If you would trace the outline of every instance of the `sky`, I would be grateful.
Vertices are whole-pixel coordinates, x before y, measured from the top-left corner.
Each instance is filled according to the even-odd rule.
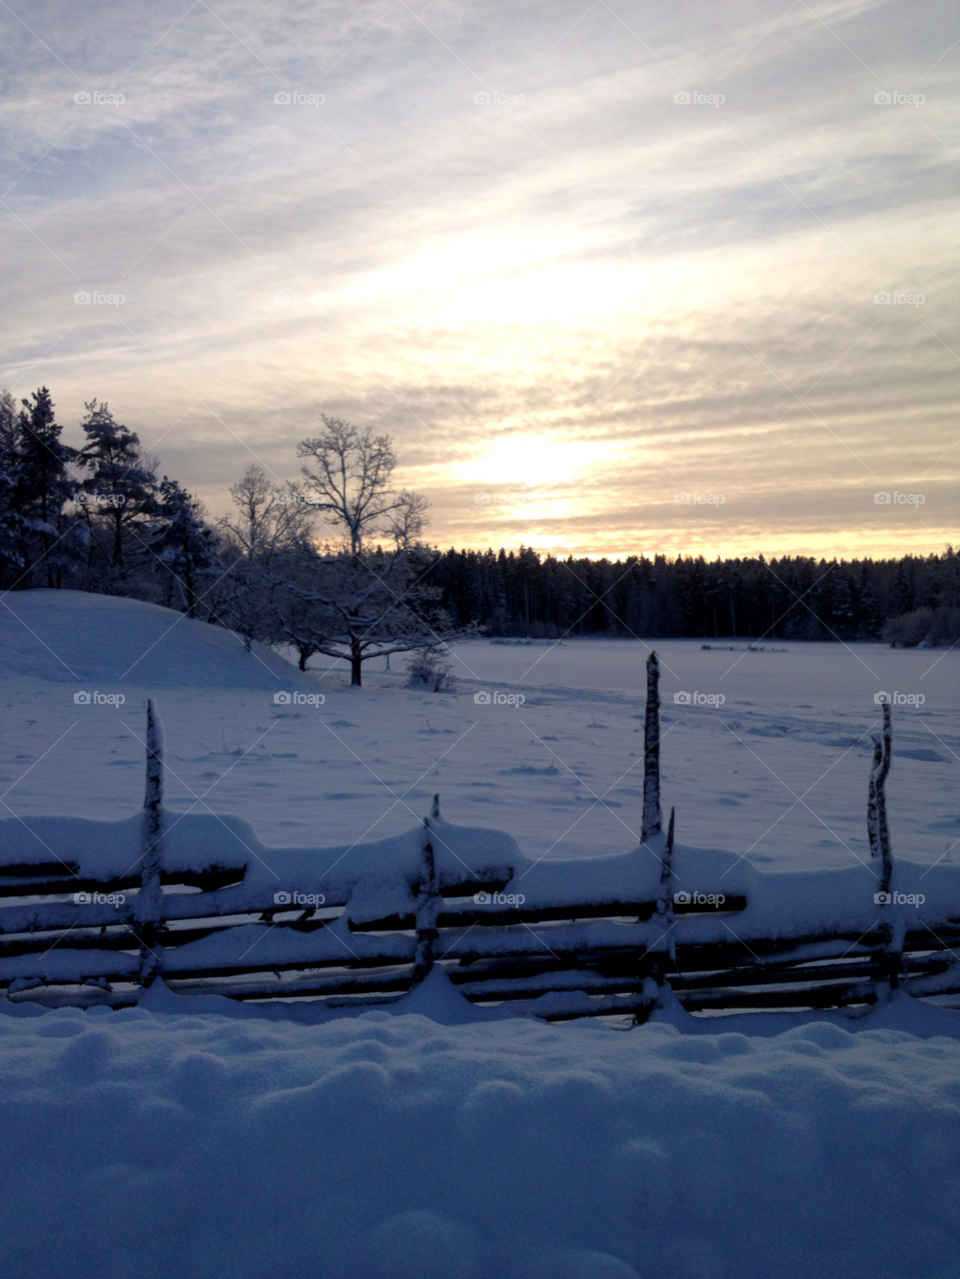
[[[953,1],[797,0],[503,2],[168,0],[0,0],[3,68],[0,231],[4,267],[0,382],[19,396],[48,384],[68,442],[79,443],[84,403],[97,396],[216,515],[228,510],[230,486],[255,462],[281,483],[298,475],[297,441],[319,433],[321,412],[391,435],[400,462],[394,478],[429,498],[428,540],[442,546],[526,546],[561,555],[927,554],[957,543],[960,452],[957,265],[960,254],[960,10]]]

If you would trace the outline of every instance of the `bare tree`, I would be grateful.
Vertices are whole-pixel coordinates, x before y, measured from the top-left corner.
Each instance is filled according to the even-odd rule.
[[[248,559],[259,561],[268,560],[279,551],[308,543],[312,536],[317,507],[301,490],[300,486],[288,482],[280,486],[272,486],[262,466],[254,464],[249,467],[240,481],[231,487],[230,492],[238,509],[238,515],[233,519],[222,517],[217,524],[229,540],[234,542]]]
[[[436,647],[465,632],[455,632],[437,603],[441,593],[427,581],[434,554],[419,542],[427,506],[425,498],[408,490],[392,488],[391,479],[397,460],[389,437],[322,415],[324,434],[300,442],[297,455],[311,461],[303,467],[307,503],[332,526],[337,538],[321,550],[302,544],[269,574],[277,590],[272,602],[283,638],[304,653],[310,651],[349,661],[353,685],[362,685],[362,663],[371,657]]]
[[[218,618],[242,637],[248,650],[255,640],[266,643],[292,643],[299,650],[301,670],[308,658],[318,650],[313,642],[295,640],[285,627],[278,597],[283,593],[282,580],[301,556],[310,553],[316,510],[295,484],[272,485],[263,467],[253,464],[230,490],[238,513],[218,519],[221,538],[220,560],[230,568],[217,583],[210,602]],[[288,613],[303,614],[304,607],[288,600]]]
[[[376,536],[390,538],[400,550],[415,543],[422,532],[427,504],[424,498],[405,489],[395,490],[389,486],[396,459],[389,436],[374,436],[371,427],[362,431],[339,419],[321,415],[325,434],[302,441],[298,448],[298,457],[312,459],[313,467],[305,465],[302,469],[313,491],[315,506],[343,536],[345,544],[354,557],[362,554],[366,540]]]

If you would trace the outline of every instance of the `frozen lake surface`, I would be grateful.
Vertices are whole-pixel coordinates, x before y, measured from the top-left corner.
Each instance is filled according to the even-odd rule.
[[[0,650],[5,656],[0,692],[0,775],[8,815],[127,816],[142,803],[144,702],[156,696],[167,738],[167,802],[171,809],[236,813],[253,823],[264,842],[277,845],[333,844],[374,839],[408,828],[425,813],[436,790],[449,821],[506,829],[532,857],[583,857],[622,851],[639,841],[646,645],[636,641],[586,639],[528,645],[473,641],[455,649],[456,688],[442,695],[406,690],[402,656],[366,663],[363,690],[350,689],[345,666],[315,660],[306,676],[265,651],[249,656],[229,634],[148,605],[65,592],[32,591],[8,596],[0,621]],[[865,815],[871,731],[880,724],[879,690],[926,699],[894,708],[894,761],[887,788],[894,853],[920,860],[960,860],[957,768],[960,751],[960,652],[895,650],[879,645],[787,644],[746,652],[747,646],[667,640],[654,644],[662,660],[664,805],[676,805],[678,837],[686,844],[722,847],[766,866],[843,866],[867,854]],[[279,690],[325,694],[322,707],[273,704]],[[124,705],[75,705],[77,690],[124,694]],[[478,692],[524,696],[523,705],[474,703]],[[677,692],[724,697],[720,705],[675,704]]]

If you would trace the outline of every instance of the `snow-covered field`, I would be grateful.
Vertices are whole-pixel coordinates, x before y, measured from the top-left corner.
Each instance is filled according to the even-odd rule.
[[[693,1019],[675,1006],[630,1031],[584,1020],[554,1027],[469,1006],[436,969],[425,987],[394,1007],[336,1014],[304,1005],[249,1009],[213,998],[181,999],[155,985],[139,1009],[54,1010],[0,1002],[0,1064],[2,1123],[0,1273],[43,1276],[241,1279],[651,1279],[960,1279],[960,1014],[900,997],[857,1019],[840,1014]],[[635,847],[638,835],[645,648],[636,642],[571,641],[555,647],[473,643],[457,650],[458,687],[443,696],[406,691],[401,672],[368,671],[364,690],[350,690],[341,671],[300,675],[273,653],[246,654],[229,634],[132,601],[39,591],[6,596],[0,609],[0,793],[6,816],[130,817],[142,803],[144,698],[155,695],[167,732],[168,806],[244,816],[268,845],[350,844],[411,828],[438,789],[449,821],[507,830],[530,856],[592,857]],[[958,653],[789,645],[786,652],[703,651],[698,643],[657,643],[664,664],[664,801],[676,805],[681,842],[744,853],[762,869],[845,868],[864,855],[869,730],[879,719],[874,693],[924,694],[925,703],[894,708],[895,756],[888,789],[894,852],[915,861],[960,861],[956,773],[960,742]],[[274,704],[276,690],[325,695],[322,706]],[[723,706],[674,705],[676,691],[724,695]],[[524,695],[523,706],[473,702],[478,691]],[[122,705],[73,702],[78,691],[125,696]]]
[[[252,658],[231,635],[142,603],[36,590],[7,596],[0,611],[0,789],[14,814],[129,816],[142,802],[144,702],[155,694],[167,739],[167,803],[173,809],[235,813],[249,820],[267,845],[341,844],[398,833],[424,814],[436,790],[449,821],[508,830],[529,856],[582,857],[625,851],[639,842],[646,648],[637,641],[568,640],[559,645],[504,645],[481,640],[456,647],[453,663],[459,681],[451,695],[406,690],[402,659],[368,662],[362,690],[350,689],[345,667],[315,663],[307,676],[262,649]],[[878,645],[794,644],[754,653],[668,639],[655,645],[662,658],[664,804],[676,806],[678,840],[746,855],[759,865],[841,867],[867,854],[865,815],[871,729],[879,725],[878,691],[926,699],[894,707],[894,762],[887,788],[894,853],[916,860],[960,860],[960,817],[955,800],[960,746],[960,651],[893,650]],[[275,691],[324,693],[324,706],[274,705]],[[78,690],[125,695],[124,705],[74,705]],[[673,704],[676,692],[724,696],[723,705]],[[475,704],[477,691],[524,696],[523,704]]]

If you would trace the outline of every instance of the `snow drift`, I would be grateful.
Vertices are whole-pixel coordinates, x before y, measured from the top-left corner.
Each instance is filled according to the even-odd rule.
[[[960,1137],[960,1053],[955,1015],[904,1002],[856,1024],[839,1017],[796,1022],[770,1017],[705,1025],[680,1016],[623,1033],[585,1022],[560,1029],[522,1020],[444,1026],[442,1017],[375,1010],[313,1026],[142,1009],[93,1013],[21,1009],[0,1018],[0,1058],[4,1066],[0,1210],[3,1272],[89,1279],[223,1279],[282,1274],[287,1279],[711,1279],[953,1279],[960,1275],[960,1198],[955,1159]]]

